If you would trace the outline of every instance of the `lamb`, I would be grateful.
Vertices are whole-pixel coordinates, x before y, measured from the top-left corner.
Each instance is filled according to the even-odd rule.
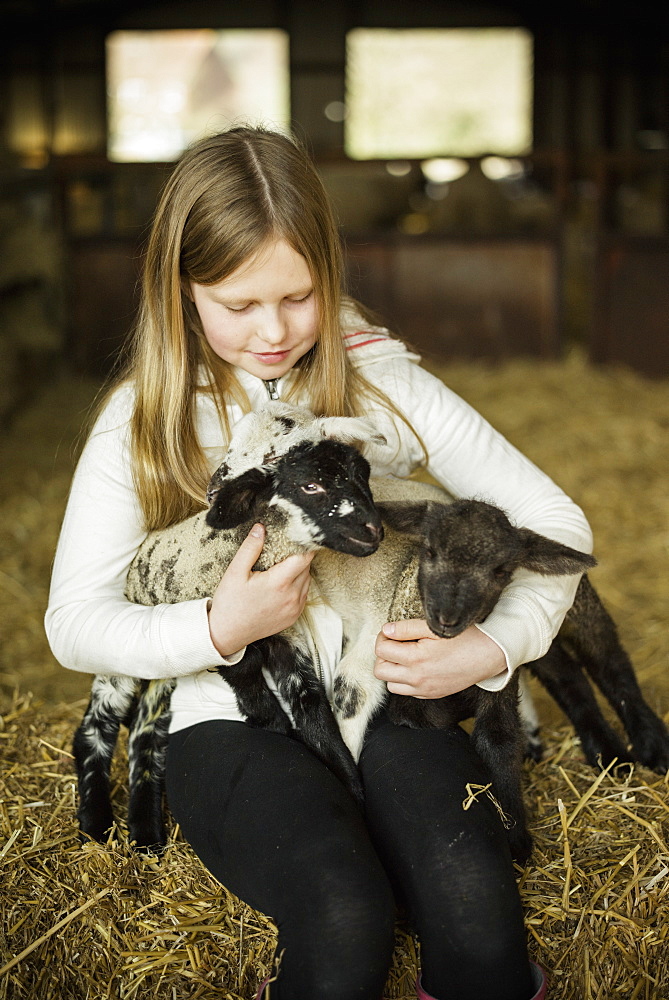
[[[248,416],[237,425],[224,462],[212,478],[207,496],[213,506],[179,524],[150,534],[140,548],[127,576],[126,595],[132,602],[152,605],[210,596],[255,519],[265,523],[266,541],[256,569],[265,569],[294,552],[310,551],[326,545],[359,557],[373,553],[382,538],[382,526],[368,487],[369,465],[352,443],[364,440],[371,451],[386,442],[364,418],[316,418],[305,410],[278,403]],[[121,723],[129,726],[130,796],[128,822],[130,837],[141,848],[164,845],[165,835],[162,820],[162,790],[172,679],[148,682],[126,677],[97,675],[93,682],[90,703],[73,739],[80,798],[78,816],[81,832],[102,841],[113,823],[109,789],[109,767]],[[362,792],[356,766],[343,743],[319,679],[313,669],[316,654],[299,622],[291,629],[251,644],[240,663],[220,670],[235,691],[239,707],[250,724],[298,736],[339,776],[360,803]],[[266,665],[292,717],[293,724],[266,684],[261,672]]]
[[[449,639],[487,617],[517,568],[550,575],[577,574],[595,565],[595,559],[526,529],[513,527],[501,509],[482,501],[462,499],[447,503],[429,487],[425,498],[406,502],[384,502],[376,489],[375,498],[386,528],[385,544],[354,575],[346,574],[346,559],[336,554],[316,566],[317,581],[343,619],[349,644],[338,668],[334,697],[335,713],[346,744],[357,760],[369,720],[386,700],[391,721],[415,727],[441,727],[475,716],[472,740],[492,775],[494,792],[510,822],[509,841],[515,858],[524,863],[533,845],[526,826],[521,786],[521,767],[524,745],[518,714],[518,671],[503,690],[490,693],[476,686],[442,699],[425,700],[386,694],[385,685],[372,676],[374,639],[385,621],[424,616],[435,635]],[[580,582],[573,608],[546,656],[528,666],[552,694],[575,725],[591,764],[635,759],[664,773],[669,765],[669,732],[643,699],[630,662],[618,638],[614,624],[586,576]],[[617,711],[632,742],[631,754],[604,719],[580,664],[584,666]],[[426,489],[422,484],[404,484],[418,494]]]

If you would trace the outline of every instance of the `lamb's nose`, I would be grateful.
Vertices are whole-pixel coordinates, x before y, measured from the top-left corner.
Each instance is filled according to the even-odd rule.
[[[378,540],[380,542],[383,538],[383,527],[381,523],[377,524],[373,522],[368,522],[364,525],[374,540]]]
[[[460,616],[455,612],[438,612],[437,617],[439,625],[445,628],[452,628],[457,627],[460,623]]]

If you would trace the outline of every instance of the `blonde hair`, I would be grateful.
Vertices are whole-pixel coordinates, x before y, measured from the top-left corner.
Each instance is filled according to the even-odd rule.
[[[327,194],[306,152],[291,137],[257,128],[238,127],[199,141],[184,153],[165,186],[155,214],[144,263],[141,303],[124,380],[132,380],[136,399],[131,424],[131,456],[135,486],[148,530],[165,526],[202,509],[209,472],[196,432],[196,390],[210,392],[215,402],[225,434],[229,434],[226,403],[235,400],[247,411],[250,404],[230,365],[213,353],[203,334],[197,311],[187,292],[190,280],[206,286],[224,280],[274,239],[283,239],[306,260],[313,280],[319,318],[318,341],[299,362],[291,394],[305,394],[316,414],[358,415],[364,396],[382,397],[348,362],[340,328],[342,258],[338,231]]]

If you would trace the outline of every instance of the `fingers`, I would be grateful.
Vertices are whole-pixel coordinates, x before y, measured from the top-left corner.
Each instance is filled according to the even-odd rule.
[[[262,551],[265,539],[265,527],[260,523],[255,523],[241,544],[230,564],[234,574],[239,572],[249,577]],[[290,585],[303,582],[302,578],[308,578],[310,564],[315,554],[314,551],[290,556],[267,571],[274,576],[273,582],[278,585]]]
[[[265,531],[264,526],[260,523],[254,524],[249,533],[243,541],[234,557],[230,563],[229,569],[243,573],[250,574],[262,551],[265,538]]]
[[[438,640],[431,631],[424,620],[408,620],[385,624],[376,639],[375,652],[377,657],[392,664],[401,664],[406,667],[412,667],[423,658],[425,652],[423,647],[426,643],[419,640]]]
[[[413,641],[424,638],[435,638],[434,634],[429,628],[425,619],[411,619],[409,620],[402,620],[385,624],[382,629],[383,634],[391,638],[395,641]]]
[[[262,582],[268,586],[277,596],[284,595],[285,599],[291,599],[297,609],[296,616],[300,614],[308,598],[311,581],[310,572],[310,562],[304,567],[297,567],[292,562],[288,567],[284,564],[289,560],[285,560],[261,575],[265,578]]]
[[[264,572],[255,572],[253,568],[263,548],[265,533],[262,524],[256,524],[245,538],[213,593],[208,613],[210,634],[214,645],[223,656],[229,656],[251,642],[280,632],[294,623],[302,612],[308,597],[310,582],[310,569],[313,553],[291,556]]]
[[[412,668],[404,666],[381,659],[377,659],[375,664],[374,671],[375,676],[386,683],[387,690],[394,694],[423,698],[422,689],[423,675]]]
[[[268,575],[276,585],[290,585],[308,582],[310,575],[310,565],[315,553],[309,552],[289,556],[266,571]]]
[[[377,637],[375,648],[377,658],[374,671],[376,677],[386,682],[389,692],[421,698],[438,698],[455,693],[480,682],[507,673],[506,657],[502,648],[478,628],[472,626],[457,637],[450,639],[442,639],[430,634],[413,641],[403,641],[386,637],[384,629]],[[406,623],[414,634],[425,624],[419,621]]]

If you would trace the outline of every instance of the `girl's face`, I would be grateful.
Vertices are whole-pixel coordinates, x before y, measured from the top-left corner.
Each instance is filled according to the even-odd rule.
[[[222,359],[262,379],[274,379],[286,374],[315,343],[318,332],[318,313],[311,275],[306,260],[282,239],[270,243],[224,280],[212,285],[201,285],[190,281],[191,295],[199,315],[205,337],[213,351]]]

